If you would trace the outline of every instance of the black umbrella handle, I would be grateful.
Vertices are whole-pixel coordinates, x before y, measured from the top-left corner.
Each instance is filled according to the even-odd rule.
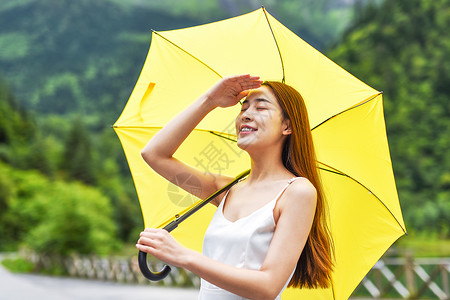
[[[146,279],[153,281],[159,281],[164,279],[170,273],[171,269],[168,265],[164,265],[164,266],[161,271],[157,272],[152,272],[149,268],[147,262],[147,253],[142,251],[139,251],[138,260],[139,267],[141,272]],[[169,232],[170,232],[178,226],[178,217],[177,220],[170,223],[163,228],[163,229],[168,231]]]
[[[211,201],[214,198],[235,184],[241,179],[249,174],[251,170],[247,170],[238,175],[234,180],[195,206],[185,213],[184,215],[175,217],[175,220],[166,225],[163,229],[170,232],[177,227],[179,223],[180,223]],[[139,251],[138,260],[139,267],[143,276],[152,281],[159,281],[163,279],[170,273],[171,269],[169,266],[165,265],[160,272],[153,272],[148,268],[147,261],[147,253]]]
[[[164,265],[164,266],[161,271],[157,272],[153,272],[148,268],[147,261],[147,253],[140,251],[139,250],[138,261],[139,267],[141,272],[146,279],[153,281],[159,281],[163,279],[170,273],[171,269],[168,265]]]

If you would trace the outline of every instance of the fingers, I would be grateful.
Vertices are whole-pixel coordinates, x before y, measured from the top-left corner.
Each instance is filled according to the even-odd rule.
[[[141,251],[145,252],[168,264],[175,266],[180,266],[180,257],[182,257],[185,250],[181,245],[177,243],[167,231],[163,229],[155,229],[149,228],[141,232],[139,239],[136,245],[136,248]]]
[[[225,78],[225,80],[229,80],[237,83],[241,86],[242,90],[246,90],[258,88],[260,87],[263,81],[261,81],[259,76],[251,76],[250,74],[247,74],[243,75],[238,75]]]
[[[227,77],[224,78],[217,83],[207,92],[206,97],[209,102],[213,104],[213,107],[228,107],[232,106],[236,104],[244,97],[248,94],[247,91],[261,87],[262,82],[259,76],[252,76],[248,74],[243,75],[239,75]]]
[[[144,228],[146,229],[142,232],[141,233],[141,234],[145,232],[151,233],[166,232],[167,232],[167,230],[155,228]]]
[[[257,79],[253,80],[241,81],[239,83],[243,89],[244,90],[259,88],[261,86],[262,82],[261,80]]]
[[[137,243],[139,245],[144,246],[148,246],[152,248],[154,248],[162,244],[166,238],[166,234],[168,234],[169,233],[165,230],[152,228],[148,228],[146,229],[140,233],[140,237]]]
[[[155,248],[154,248],[147,246],[139,244],[136,244],[136,248],[141,251],[144,252],[148,253],[152,255],[156,254],[155,253]]]
[[[142,232],[140,233],[140,237],[143,238],[153,239],[158,240],[162,240],[166,238],[169,234],[166,230],[162,229],[151,228],[147,228]]]
[[[248,90],[245,90],[239,93],[236,98],[237,98],[238,102],[239,101],[246,97],[250,92],[249,88]]]
[[[256,89],[260,87],[262,83],[262,82],[259,78],[259,76],[250,76],[245,80],[240,80],[239,83],[243,91],[248,91],[252,89]]]
[[[253,76],[249,74],[244,74],[240,75],[237,75],[226,77],[235,80],[249,80],[251,81],[258,80],[261,78],[258,76]]]

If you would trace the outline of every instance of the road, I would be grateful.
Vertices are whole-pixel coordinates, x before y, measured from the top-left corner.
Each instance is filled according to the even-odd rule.
[[[141,300],[173,300],[177,299],[190,300],[196,300],[198,297],[198,291],[194,289],[186,289],[146,286],[140,285],[123,284],[89,280],[47,276],[28,274],[14,274],[5,269],[0,263],[0,300],[27,300],[31,299],[38,300],[42,299],[49,300],[120,300],[124,299]]]
[[[148,286],[116,283],[108,282],[60,277],[47,276],[31,274],[19,274],[11,273],[0,264],[0,300],[73,300],[120,300],[124,299],[141,300],[198,300],[198,290],[194,289],[188,289]],[[353,300],[368,300],[364,298],[350,298]],[[0,254],[0,261],[4,255]]]

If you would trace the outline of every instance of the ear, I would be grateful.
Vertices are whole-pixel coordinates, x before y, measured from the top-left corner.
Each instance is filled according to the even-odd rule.
[[[283,130],[282,134],[285,135],[290,135],[292,132],[290,120],[286,118],[287,119],[283,120],[282,126]]]

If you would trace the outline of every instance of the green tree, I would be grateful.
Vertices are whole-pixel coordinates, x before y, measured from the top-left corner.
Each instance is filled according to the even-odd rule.
[[[45,215],[45,211],[40,202],[36,201],[36,196],[41,194],[49,185],[48,180],[36,171],[27,171],[14,169],[10,166],[0,163],[0,186],[2,190],[0,201],[2,208],[0,215],[0,249],[16,248],[19,242],[24,238],[26,233],[37,224],[42,221]]]
[[[61,254],[66,255],[74,252],[85,254],[93,253],[100,254],[107,254],[117,249],[119,244],[115,237],[116,233],[116,227],[112,219],[112,209],[108,199],[95,189],[78,183],[73,183],[69,184],[61,182],[55,182],[48,188],[48,192],[35,200],[41,201],[46,212],[45,219],[40,222],[28,232],[24,239],[25,244],[38,252],[48,254]],[[51,201],[47,200],[49,197]]]
[[[19,108],[17,101],[8,85],[0,78],[0,160],[19,166],[24,166],[23,160],[25,159],[26,151],[23,147],[26,143],[34,139],[36,128],[35,130],[35,125],[24,109]]]
[[[118,235],[120,239],[127,242],[136,240],[136,234],[144,228],[139,202],[127,162],[121,145],[114,131],[108,127],[103,130],[94,140],[95,151],[102,154],[98,161],[98,181],[97,185],[110,200],[113,205],[113,218],[118,228]]]
[[[17,238],[12,230],[13,224],[11,224],[8,215],[8,211],[11,199],[14,192],[14,187],[10,178],[7,173],[0,168],[1,172],[0,173],[0,250],[3,251],[13,250],[17,242]]]
[[[61,163],[61,168],[67,172],[68,178],[78,180],[87,184],[95,184],[97,179],[96,174],[95,163],[93,155],[93,151],[91,143],[90,134],[84,123],[79,116],[73,121],[65,143],[65,147]]]
[[[67,183],[59,180],[51,181],[38,172],[34,171],[17,170],[0,163],[0,205],[3,209],[0,213],[0,249],[15,249],[20,243],[40,253],[51,254],[90,253],[105,254],[117,249],[120,244],[116,237],[116,226],[112,218],[112,209],[110,201],[98,189],[78,183]]]
[[[368,84],[384,91],[386,123],[394,170],[407,228],[414,232],[424,231],[437,233],[445,237],[449,237],[450,201],[449,195],[450,161],[450,117],[450,40],[448,30],[450,23],[450,7],[447,0],[397,0],[371,5],[361,12],[352,28],[346,33],[341,44],[328,53],[331,58]]]
[[[50,158],[46,150],[48,144],[42,135],[41,135],[34,119],[26,110],[19,106],[17,101],[11,90],[4,81],[0,79],[0,160],[22,169],[36,169],[47,175],[52,176],[54,171],[54,166],[50,163]]]

